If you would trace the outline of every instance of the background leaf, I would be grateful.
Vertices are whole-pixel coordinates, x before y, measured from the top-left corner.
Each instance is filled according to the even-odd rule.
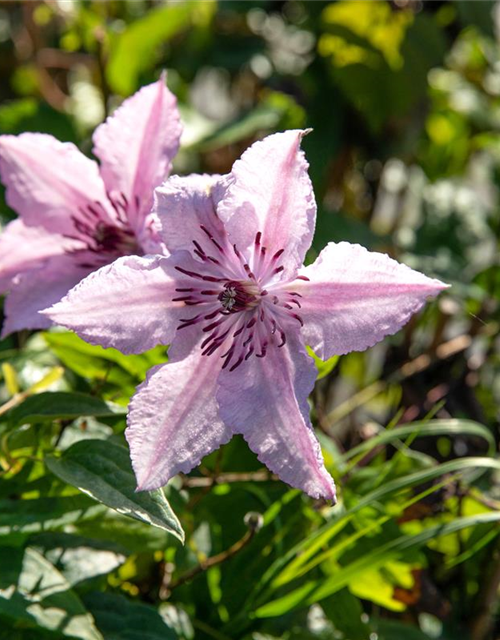
[[[118,418],[126,413],[121,407],[112,405],[94,397],[79,393],[59,392],[45,392],[29,397],[21,404],[10,411],[8,417],[12,425],[50,421],[56,419],[71,420],[83,416],[90,416],[104,418]]]
[[[161,489],[151,492],[135,492],[136,483],[127,449],[109,441],[97,440],[85,440],[74,444],[58,458],[53,457],[47,460],[47,466],[56,475],[114,510],[165,530],[183,541],[184,534],[181,526],[165,497]]]
[[[0,580],[0,617],[7,619],[7,625],[11,620],[35,630],[39,628],[58,637],[62,636],[84,640],[102,640],[102,636],[94,625],[93,619],[65,579],[46,559],[33,549],[13,550],[6,547],[0,547],[0,557],[2,569]]]

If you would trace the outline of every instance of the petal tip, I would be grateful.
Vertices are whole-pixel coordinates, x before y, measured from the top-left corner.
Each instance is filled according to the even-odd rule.
[[[452,287],[452,285],[447,283],[445,283],[439,280],[436,280],[436,285],[442,292],[442,290],[446,290]]]
[[[429,278],[430,282],[429,283],[429,291],[428,295],[434,297],[438,296],[442,292],[446,290],[451,288],[452,285],[443,282],[437,279],[433,278]]]
[[[54,307],[58,305],[53,305],[53,306],[43,309],[38,312],[39,313],[44,316],[48,317],[52,319],[52,314],[54,310]]]
[[[166,483],[160,483],[151,476],[155,474],[153,474],[151,474],[148,469],[147,472],[140,477],[136,473],[136,486],[135,493],[144,492],[149,492],[157,490],[161,488]]]
[[[62,309],[63,311],[66,304],[64,304],[66,296],[63,299],[57,302],[50,306],[38,311],[39,314],[55,322],[60,322],[60,318],[59,315]]]

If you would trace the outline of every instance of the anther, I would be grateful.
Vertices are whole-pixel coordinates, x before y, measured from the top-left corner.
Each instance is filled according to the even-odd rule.
[[[229,370],[231,372],[235,370],[243,361],[243,356],[240,356],[236,362]]]

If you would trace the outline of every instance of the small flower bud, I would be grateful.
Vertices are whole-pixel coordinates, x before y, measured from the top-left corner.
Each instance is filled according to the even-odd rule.
[[[264,521],[262,514],[253,511],[247,513],[244,518],[245,525],[247,526],[249,530],[256,533],[263,527]]]

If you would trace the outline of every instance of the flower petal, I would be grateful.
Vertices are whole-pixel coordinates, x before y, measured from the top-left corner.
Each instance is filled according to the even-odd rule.
[[[193,240],[203,244],[207,238],[201,227],[205,227],[219,242],[225,234],[223,225],[216,213],[216,207],[225,189],[225,178],[217,175],[197,175],[193,174],[185,177],[173,176],[155,190],[155,197],[154,210],[160,220],[162,227],[162,237],[170,253],[178,249],[193,251]]]
[[[218,213],[225,224],[231,240],[242,252],[254,242],[257,232],[262,232],[262,245],[266,247],[269,255],[284,248],[280,263],[285,268],[282,277],[291,276],[302,263],[311,242],[315,226],[316,206],[312,186],[307,172],[308,166],[304,153],[300,149],[300,143],[305,131],[292,130],[270,136],[252,145],[234,165],[231,174],[233,181],[218,208]]]
[[[172,302],[176,295],[176,272],[172,260],[161,256],[146,257],[126,256],[92,273],[76,287],[60,302],[44,312],[53,321],[71,329],[91,344],[117,348],[124,353],[141,353],[160,344],[168,344],[173,340],[180,317],[190,313],[182,302]]]
[[[291,334],[285,348],[270,348],[264,358],[252,358],[232,372],[224,370],[219,378],[220,389],[217,394],[221,418],[237,433],[242,434],[252,450],[257,454],[260,461],[285,482],[304,491],[313,497],[335,500],[335,489],[333,481],[324,466],[320,446],[314,434],[309,418],[308,396],[312,389],[316,378],[316,369],[313,361],[307,354],[298,337]]]
[[[306,344],[310,345],[320,358],[327,359],[336,354],[341,355],[353,351],[363,351],[389,335],[396,333],[425,303],[429,297],[435,296],[448,286],[438,280],[430,278],[380,253],[370,252],[361,246],[343,242],[338,244],[329,243],[313,264],[303,269],[300,274],[309,278],[309,282],[298,280],[289,288],[302,295],[300,315],[305,324],[303,333]]]
[[[13,284],[5,303],[5,319],[2,331],[2,338],[15,331],[26,329],[40,329],[49,327],[52,323],[50,319],[38,312],[57,302],[76,284],[89,273],[90,269],[77,264],[71,255],[64,254],[51,257],[40,266],[24,272],[13,280]]]
[[[7,202],[23,219],[26,224],[32,226],[40,226],[57,234],[79,235],[74,225],[75,219],[86,225],[93,216],[88,211],[89,205],[95,209],[95,204],[99,203],[97,208],[100,219],[112,223],[116,217],[108,202],[104,186],[96,163],[85,156],[72,143],[62,143],[49,135],[37,133],[24,133],[18,136],[5,135],[0,137],[0,176],[7,188],[6,193]]]
[[[195,350],[191,355],[179,361],[175,361],[175,347],[169,351],[170,363],[153,368],[149,373],[145,382],[140,385],[130,404],[126,436],[130,446],[132,462],[136,476],[139,490],[153,490],[167,483],[169,479],[180,472],[186,473],[199,464],[201,458],[228,441],[232,437],[232,433],[219,418],[215,394],[215,388],[218,374],[221,368],[221,359],[216,357],[202,357],[199,350]]]
[[[166,86],[164,73],[157,82],[144,87],[127,100],[101,125],[97,128],[93,136],[94,152],[101,162],[101,172],[108,191],[125,195],[129,205],[128,215],[132,227],[137,231],[141,228],[145,216],[150,212],[153,202],[153,191],[170,173],[172,161],[177,152],[182,128],[180,122],[176,99]]]
[[[42,227],[34,227],[26,226],[20,218],[8,224],[0,234],[0,291],[7,290],[14,276],[31,268],[40,261],[55,255],[62,254],[70,247],[70,241],[62,236],[45,231]]]

